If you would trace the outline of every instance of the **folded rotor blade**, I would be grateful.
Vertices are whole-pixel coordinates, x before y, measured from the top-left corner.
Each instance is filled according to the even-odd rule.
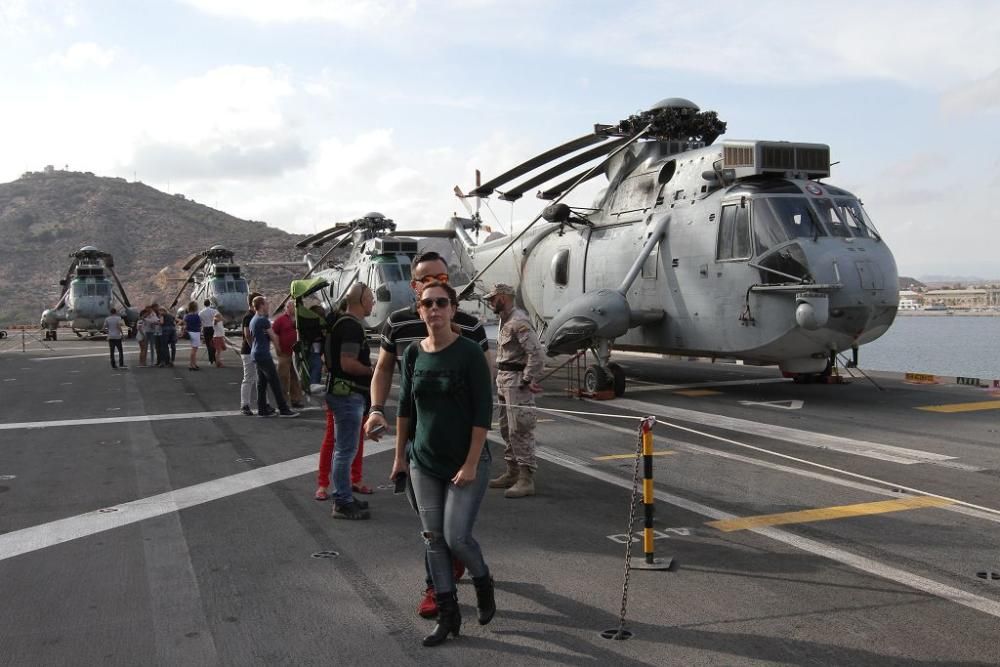
[[[588,134],[551,149],[517,166],[477,187],[470,192],[468,196],[482,197],[491,194],[497,187],[522,176],[552,161],[586,147],[606,140],[607,136],[595,134]]]
[[[524,193],[554,178],[561,176],[570,170],[604,156],[613,151],[628,141],[628,138],[616,138],[601,145],[572,157],[527,180],[515,187],[504,192],[499,198],[508,201],[515,201],[522,197]]]
[[[564,191],[578,181],[582,177],[587,176],[581,183],[591,179],[603,173],[601,170],[591,170],[587,168],[554,185],[543,191],[539,191],[536,196],[540,199],[549,200],[556,198]]]
[[[111,274],[119,290],[120,298],[125,307],[131,307],[130,303],[124,288],[119,278],[113,268],[113,265],[106,265]]]
[[[201,252],[193,255],[189,258],[181,268],[181,270],[186,271],[190,270],[194,263],[205,257],[205,253]]]
[[[304,248],[312,246],[320,246],[333,239],[353,231],[354,227],[352,223],[337,223],[336,225],[304,239],[295,245],[299,248]]]

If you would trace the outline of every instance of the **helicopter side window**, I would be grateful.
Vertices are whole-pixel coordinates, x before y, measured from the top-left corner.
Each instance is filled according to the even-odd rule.
[[[717,260],[740,260],[749,258],[751,254],[750,231],[748,211],[746,207],[738,205],[727,205],[722,208],[722,214],[720,219],[717,248]]]
[[[815,214],[804,197],[765,197],[754,199],[752,203],[757,254],[761,254],[773,247],[797,237],[813,238],[826,235],[824,229],[819,225]]]
[[[560,249],[553,257],[551,261],[551,267],[553,280],[557,286],[564,287],[568,284],[569,258],[569,249]]]
[[[865,216],[862,208],[857,200],[851,199],[837,199],[836,202],[842,212],[848,226],[854,235],[863,238],[871,238],[874,234],[868,227],[865,221]]]
[[[829,230],[832,236],[847,238],[851,237],[851,233],[844,219],[842,211],[833,205],[833,202],[829,199],[824,198],[813,200],[821,218]]]

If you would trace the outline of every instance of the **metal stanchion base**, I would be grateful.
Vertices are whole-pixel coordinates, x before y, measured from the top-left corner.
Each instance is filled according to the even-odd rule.
[[[652,563],[648,562],[644,556],[642,557],[630,557],[629,564],[630,569],[651,570],[667,570],[673,565],[673,557],[654,558]]]

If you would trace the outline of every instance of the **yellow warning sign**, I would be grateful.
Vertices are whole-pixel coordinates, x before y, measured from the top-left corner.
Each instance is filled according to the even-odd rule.
[[[911,384],[937,384],[938,382],[936,376],[932,374],[906,372],[904,378],[904,382]]]

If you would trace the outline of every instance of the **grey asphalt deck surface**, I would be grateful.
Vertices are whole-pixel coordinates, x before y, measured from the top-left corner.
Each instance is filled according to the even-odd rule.
[[[541,413],[537,433],[541,452],[537,497],[509,501],[490,491],[475,530],[497,582],[498,616],[485,628],[475,623],[474,593],[467,577],[458,588],[464,619],[461,637],[433,650],[419,645],[433,624],[415,615],[423,585],[422,544],[415,516],[403,497],[381,488],[369,498],[374,518],[367,522],[333,521],[329,503],[314,502],[313,460],[323,435],[323,410],[307,410],[295,421],[238,416],[238,360],[225,369],[137,368],[132,344],[127,372],[108,368],[105,342],[64,341],[22,351],[6,341],[0,353],[0,665],[482,664],[665,665],[728,664],[998,664],[1000,658],[1000,580],[980,579],[976,573],[1000,569],[1000,515],[986,510],[1000,507],[1000,409],[931,413],[917,407],[998,401],[984,390],[953,385],[913,386],[885,376],[844,385],[799,385],[781,380],[775,369],[620,356],[634,388],[622,401],[594,402],[565,397],[563,373],[549,378],[540,406],[589,414]],[[635,636],[625,642],[602,639],[601,631],[618,626],[633,459],[601,457],[634,453],[637,415],[656,414],[657,553],[677,561],[671,572],[631,571],[626,626]],[[707,524],[724,516],[745,517],[918,497],[904,486],[987,507],[985,511],[955,504],[726,532]],[[370,444],[364,476],[370,485],[385,484],[392,454]],[[494,472],[501,470],[502,447],[493,442]],[[161,420],[116,421],[145,415],[175,415]],[[333,550],[337,558],[312,557]]]

